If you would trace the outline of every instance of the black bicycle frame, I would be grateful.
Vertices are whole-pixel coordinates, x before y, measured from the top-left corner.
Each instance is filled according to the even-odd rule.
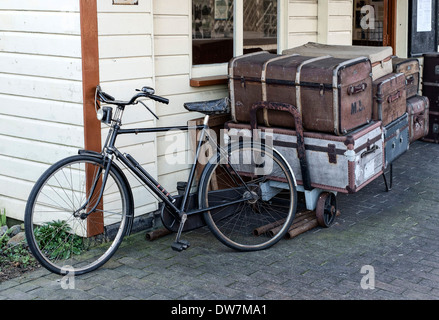
[[[114,139],[110,139],[110,143],[108,147],[109,154],[112,146],[114,153],[119,160],[125,165],[155,193],[168,206],[180,217],[183,213],[186,205],[190,189],[193,183],[196,168],[200,150],[204,139],[205,133],[208,128],[207,125],[198,125],[194,126],[185,126],[165,127],[147,128],[119,129],[118,125],[114,129],[113,133]],[[114,147],[114,142],[117,135],[126,134],[152,133],[157,132],[164,132],[174,130],[188,131],[192,129],[196,130],[202,129],[200,139],[197,146],[195,158],[190,171],[188,181],[181,204],[180,208],[178,208],[174,205],[175,199],[167,192],[165,188],[161,187],[160,183],[153,178],[132,156],[123,154]]]
[[[201,149],[208,127],[206,120],[203,125],[187,126],[161,127],[147,128],[121,129],[118,120],[109,135],[103,149],[106,150],[107,158],[107,169],[111,166],[114,155],[156,194],[171,210],[171,214],[176,218],[180,220],[184,214],[189,215],[196,214],[228,206],[232,204],[243,202],[250,199],[245,198],[218,205],[186,212],[185,209],[189,194],[194,180],[197,164]],[[129,154],[123,154],[114,146],[117,135],[128,134],[150,133],[163,132],[174,130],[190,131],[191,129],[202,130],[199,139],[194,160],[192,164],[184,194],[179,208],[174,205],[175,199],[151,175]],[[103,179],[101,195],[105,185],[108,170],[106,170]],[[92,208],[86,215],[91,214],[93,210]],[[90,193],[93,194],[94,190]]]

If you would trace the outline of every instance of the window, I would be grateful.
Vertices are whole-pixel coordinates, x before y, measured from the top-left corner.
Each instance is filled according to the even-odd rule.
[[[192,0],[192,59],[193,65],[201,65],[227,62],[236,54],[247,53],[256,51],[265,50],[273,52],[277,52],[277,47],[278,21],[277,23],[278,0]],[[237,19],[234,19],[234,15],[243,15]],[[242,47],[242,51],[237,49]]]
[[[252,51],[263,50],[275,52],[277,51],[277,0],[261,0],[257,1],[251,0],[243,0],[244,7],[243,10],[244,15],[243,18],[243,38],[244,54]]]
[[[353,38],[353,45],[379,46],[383,46],[383,40],[384,8],[385,4],[383,0],[354,0],[354,15]]]
[[[354,0],[353,25],[353,45],[380,46],[392,46],[395,50],[396,46],[396,5],[397,7],[396,0]]]

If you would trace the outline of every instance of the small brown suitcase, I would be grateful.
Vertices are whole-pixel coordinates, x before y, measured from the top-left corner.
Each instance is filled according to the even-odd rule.
[[[295,54],[282,56],[261,52],[238,57],[231,60],[229,64],[229,87],[231,103],[232,119],[236,122],[250,122],[250,110],[253,104],[262,101],[287,103],[296,106],[302,117],[303,127],[309,131],[325,132],[339,135],[343,135],[371,121],[372,117],[372,89],[371,66],[370,60],[364,57],[349,59],[334,58],[329,56],[317,57],[308,57]],[[273,110],[262,110],[257,117],[258,123],[267,126],[294,128],[294,122],[289,116]]]
[[[384,126],[394,121],[399,118],[405,113],[407,108],[406,101],[405,75],[402,73],[392,73],[378,79],[373,82],[373,94],[374,98],[373,107],[373,120],[381,120]]]
[[[423,55],[424,61],[423,72],[422,91],[422,95],[428,97],[430,101],[430,111],[439,111],[439,53],[427,53]]]
[[[393,73],[404,73],[406,78],[406,91],[407,99],[417,95],[419,90],[420,76],[420,71],[419,60],[415,58],[406,59],[404,58],[393,58],[392,62],[393,64]]]
[[[426,136],[421,140],[428,142],[439,143],[439,112],[429,110],[429,130],[427,136]]]
[[[429,98],[422,96],[415,96],[407,99],[407,111],[409,118],[409,139],[411,143],[422,138],[428,134],[429,126]]]

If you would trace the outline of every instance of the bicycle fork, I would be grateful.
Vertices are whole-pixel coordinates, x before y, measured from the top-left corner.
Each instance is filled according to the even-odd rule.
[[[104,161],[105,169],[104,175],[103,177],[99,195],[95,203],[91,209],[84,212],[79,215],[80,218],[84,220],[92,213],[95,212],[98,206],[101,202],[105,186],[108,178],[108,175],[112,162],[110,158],[105,165]],[[102,173],[103,168],[99,167],[97,174],[96,174],[92,183],[88,197],[84,204],[77,210],[73,214],[76,218],[80,212],[88,207],[90,203],[92,198],[95,193],[97,187]],[[87,167],[86,170],[87,172]]]

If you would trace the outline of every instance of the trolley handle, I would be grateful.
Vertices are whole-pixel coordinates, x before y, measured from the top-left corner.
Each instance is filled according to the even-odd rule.
[[[310,174],[307,161],[303,130],[302,119],[301,115],[297,108],[293,105],[284,103],[274,102],[261,101],[256,103],[252,105],[250,112],[250,120],[252,132],[258,127],[256,114],[259,109],[271,110],[284,111],[289,113],[293,116],[295,125],[295,129],[297,138],[297,148],[300,165],[302,176],[303,185],[306,190],[312,190]]]

